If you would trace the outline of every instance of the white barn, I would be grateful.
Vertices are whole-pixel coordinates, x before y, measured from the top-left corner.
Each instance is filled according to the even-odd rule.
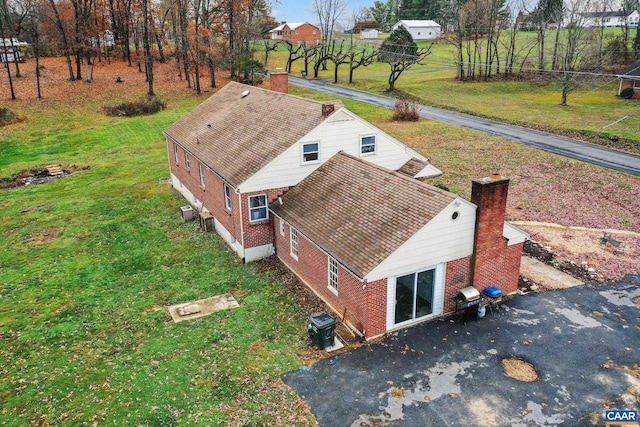
[[[361,33],[361,39],[378,39],[379,35],[379,33],[377,29],[363,29]]]
[[[406,28],[412,36],[415,41],[426,40],[433,40],[439,38],[441,34],[441,26],[436,22],[432,20],[401,20],[393,26],[392,30],[396,30],[400,25]]]

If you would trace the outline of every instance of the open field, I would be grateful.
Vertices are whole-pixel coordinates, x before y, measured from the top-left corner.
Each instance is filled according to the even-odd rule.
[[[459,82],[455,80],[455,51],[452,45],[440,39],[432,48],[432,54],[426,58],[425,63],[416,65],[402,75],[396,83],[396,92],[393,96],[407,96],[423,104],[482,116],[504,122],[565,134],[615,148],[640,153],[640,100],[624,100],[616,97],[619,81],[614,75],[595,78],[587,77],[581,78],[577,89],[569,95],[567,107],[558,107],[561,97],[560,78],[551,73],[535,81]],[[369,67],[356,69],[353,87],[360,90],[387,95],[389,66],[382,63],[374,63]],[[270,53],[269,68],[285,67],[287,55],[282,51]],[[341,77],[340,84],[347,84],[348,65],[341,65],[339,73]],[[333,79],[333,64],[329,63],[328,70],[320,72],[319,78]],[[302,60],[293,64],[293,73],[298,75],[303,66]],[[522,33],[519,38],[531,37],[531,33]],[[426,46],[428,42],[421,42],[420,46]],[[617,31],[611,28],[608,32]]]
[[[296,395],[278,379],[280,374],[322,356],[307,341],[304,329],[305,317],[322,306],[271,261],[243,266],[216,235],[202,234],[193,223],[182,223],[179,208],[186,203],[164,181],[168,176],[167,152],[161,131],[203,100],[181,83],[171,65],[157,64],[156,92],[169,105],[166,111],[144,118],[108,118],[99,112],[102,105],[142,98],[146,90],[143,74],[122,64],[96,65],[93,83],[67,82],[61,59],[44,60],[43,100],[36,100],[32,61],[22,66],[25,77],[16,80],[17,101],[9,101],[5,74],[0,76],[1,105],[24,116],[26,121],[0,128],[0,179],[52,164],[79,168],[72,176],[45,184],[0,190],[0,418],[0,425],[310,425],[315,420]],[[432,122],[398,123],[389,121],[392,112],[344,100],[347,107],[427,156],[446,174],[433,181],[469,198],[470,180],[497,171],[512,179],[508,214],[512,220],[621,231],[616,235],[625,245],[622,251],[596,242],[577,252],[575,242],[581,238],[568,228],[556,236],[558,256],[590,264],[605,278],[636,271],[640,245],[640,180],[494,138]],[[233,293],[241,307],[189,322],[173,323],[166,307],[224,293]],[[524,226],[536,239],[548,245],[543,228]],[[297,94],[314,97],[323,95],[296,90]],[[114,83],[119,75],[125,83]]]

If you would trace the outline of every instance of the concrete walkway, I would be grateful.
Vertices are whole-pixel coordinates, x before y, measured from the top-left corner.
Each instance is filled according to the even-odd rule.
[[[543,286],[547,289],[561,289],[583,285],[583,282],[534,258],[527,256],[522,256],[520,274],[530,280]]]

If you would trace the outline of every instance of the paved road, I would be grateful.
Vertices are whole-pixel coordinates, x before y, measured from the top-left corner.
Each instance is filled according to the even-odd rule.
[[[640,176],[640,156],[621,152],[567,138],[555,136],[545,133],[505,124],[481,118],[426,106],[419,106],[420,117],[463,127],[510,140],[560,155],[587,162],[607,168],[637,176]],[[321,80],[311,80],[290,76],[289,80],[291,84],[386,108],[393,108],[395,99],[359,91],[344,87],[331,84]]]
[[[545,293],[517,296],[503,303],[500,310],[464,324],[445,318],[429,322],[401,331],[377,343],[363,346],[323,360],[312,366],[284,374],[282,378],[307,404],[321,426],[427,426],[434,427],[457,426],[571,426],[604,425],[604,409],[640,409],[638,379],[632,371],[637,366],[640,349],[640,276],[628,276],[620,281],[588,285]],[[514,358],[528,362],[536,371],[539,378],[528,383],[507,375],[501,360]]]

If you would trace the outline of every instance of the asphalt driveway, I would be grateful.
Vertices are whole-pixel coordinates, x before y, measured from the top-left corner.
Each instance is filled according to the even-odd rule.
[[[640,409],[640,373],[637,366],[640,362],[640,276],[627,276],[623,281],[589,285],[539,294],[520,295],[502,303],[501,311],[464,324],[448,317],[401,331],[381,341],[351,350],[282,376],[283,380],[296,391],[308,405],[322,426],[491,426],[541,426],[558,425],[573,426],[604,425],[604,409]],[[503,368],[502,359],[515,357],[535,367],[539,378],[531,383],[509,377]]]

